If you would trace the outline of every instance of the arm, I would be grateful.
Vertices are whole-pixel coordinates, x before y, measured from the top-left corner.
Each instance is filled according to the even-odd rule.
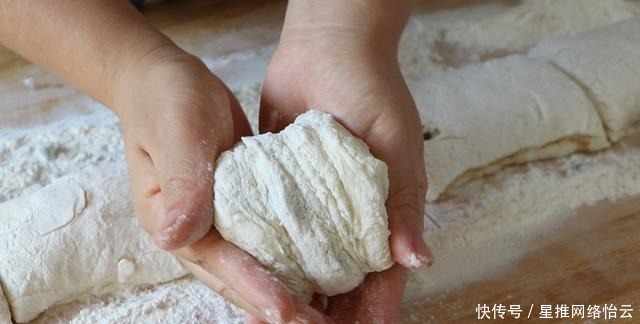
[[[0,0],[0,41],[17,52],[61,77],[111,108],[118,116],[122,126],[136,212],[143,228],[149,232],[158,246],[174,253],[198,278],[235,303],[260,317],[288,320],[297,315],[294,302],[283,285],[250,256],[224,240],[212,227],[212,165],[218,153],[231,147],[241,136],[250,134],[249,126],[237,102],[225,85],[211,73],[202,62],[180,49],[170,40],[145,22],[142,16],[125,0],[94,0],[20,1]]]
[[[0,0],[0,42],[33,62],[42,66],[109,107],[113,107],[113,92],[120,72],[149,53],[162,47],[170,48],[175,46],[169,39],[147,24],[139,13],[125,0],[113,1],[41,1],[37,3],[21,1]]]
[[[373,46],[395,56],[398,42],[413,7],[413,0],[375,0],[371,1],[363,0],[345,1],[335,0],[319,1],[291,0],[288,7],[282,34],[282,39],[303,40],[319,39],[328,36],[336,36],[340,38],[349,37],[363,46]]]

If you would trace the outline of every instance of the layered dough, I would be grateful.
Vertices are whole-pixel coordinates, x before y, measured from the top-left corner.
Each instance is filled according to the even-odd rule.
[[[299,301],[309,302],[315,290],[329,296],[350,291],[361,283],[367,273],[385,270],[392,265],[388,241],[389,233],[385,206],[388,184],[386,164],[372,156],[366,144],[351,134],[329,115],[312,110],[300,116],[293,123],[277,134],[268,133],[252,137],[244,137],[239,145],[219,156],[214,175],[215,226],[225,239],[235,244],[255,257],[279,278]]]
[[[47,308],[86,296],[110,293],[120,289],[168,281],[183,276],[186,272],[181,265],[172,255],[156,248],[146,233],[140,228],[133,212],[129,182],[124,165],[108,164],[100,167],[92,167],[60,179],[37,191],[6,202],[0,206],[0,280],[15,321],[20,322],[30,321]]]
[[[569,75],[584,88],[595,103],[611,141],[616,141],[623,137],[628,129],[640,120],[640,18],[634,18],[607,27],[571,37],[558,38],[543,42],[530,51],[529,56],[548,61]]]
[[[607,147],[609,143],[594,106],[580,87],[567,76],[549,64],[518,55],[471,65],[445,73],[434,75],[412,85],[413,92],[425,130],[425,155],[429,185],[427,200],[435,200],[453,183],[459,184],[472,178],[493,172],[505,165],[561,156],[577,151],[593,151]]]

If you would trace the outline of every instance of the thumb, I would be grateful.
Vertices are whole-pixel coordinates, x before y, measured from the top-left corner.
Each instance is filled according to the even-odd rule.
[[[238,141],[240,134],[249,134],[249,127],[235,99],[227,94],[228,100],[220,107],[210,108],[201,115],[191,113],[181,118],[176,127],[166,131],[164,135],[160,136],[162,142],[157,147],[163,148],[158,152],[158,175],[165,212],[160,231],[153,235],[155,243],[161,248],[168,250],[176,249],[193,243],[200,239],[211,229],[213,221],[213,172],[215,160],[219,153],[229,148]]]
[[[184,138],[175,137],[171,141],[176,143],[168,146],[172,152],[162,152],[162,165],[159,177],[160,187],[164,208],[164,218],[160,223],[160,231],[153,235],[155,243],[162,249],[173,250],[193,243],[203,237],[210,229],[213,223],[212,194],[212,171],[214,158],[217,154],[204,137],[200,139],[184,134]]]

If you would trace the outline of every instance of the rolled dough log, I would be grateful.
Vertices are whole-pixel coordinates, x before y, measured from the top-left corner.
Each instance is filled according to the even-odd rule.
[[[178,261],[168,253],[158,250],[140,227],[134,215],[130,195],[128,176],[124,173],[125,167],[119,164],[107,164],[100,167],[92,167],[60,179],[36,192],[5,202],[0,207],[0,278],[15,321],[22,322],[29,321],[51,306],[62,304],[91,294],[98,295],[113,292],[119,289],[168,281],[183,276],[186,272]]]
[[[0,286],[0,324],[10,324],[12,323],[11,319],[11,315],[9,307],[5,297],[3,293],[1,285]]]
[[[530,51],[529,56],[549,61],[557,67],[568,74],[584,87],[595,103],[611,141],[618,141],[632,125],[640,121],[640,18],[634,18],[606,27],[572,37],[566,37],[549,40],[541,43]]]
[[[279,277],[298,300],[309,302],[315,291],[331,296],[349,291],[361,283],[367,273],[385,270],[392,265],[388,241],[389,233],[385,206],[388,184],[386,164],[372,156],[366,144],[348,132],[329,115],[312,110],[298,117],[293,124],[276,134],[269,133],[252,137],[244,137],[239,145],[221,155],[216,163],[214,189],[215,225],[224,238],[232,242],[255,257],[272,272]]]
[[[564,74],[548,64],[519,55],[466,66],[460,69],[434,75],[412,85],[412,89],[425,130],[425,155],[429,185],[427,199],[434,200],[450,186],[493,172],[506,165],[566,155],[575,151],[589,151],[601,149],[609,145],[601,123],[593,105],[579,86]]]

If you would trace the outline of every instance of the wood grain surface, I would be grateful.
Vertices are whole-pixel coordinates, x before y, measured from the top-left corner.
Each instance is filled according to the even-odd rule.
[[[451,323],[494,322],[490,320],[477,320],[476,305],[484,304],[522,305],[522,317],[527,317],[529,306],[533,305],[532,318],[537,318],[542,304],[571,304],[597,305],[612,304],[619,306],[631,303],[633,320],[616,320],[622,322],[640,322],[640,276],[640,197],[631,197],[623,201],[614,203],[606,201],[579,210],[535,249],[524,255],[510,267],[493,277],[480,280],[455,291],[405,303],[403,323]],[[175,1],[148,8],[144,12],[150,21],[187,50],[197,55],[202,53],[223,55],[252,47],[267,45],[276,41],[284,13],[285,1]],[[69,113],[86,114],[95,109],[72,104],[84,96],[63,82],[5,49],[0,49],[0,121],[0,127],[27,127],[35,123],[46,123]],[[478,1],[457,0],[453,1],[419,1],[420,10],[435,10],[464,5]],[[242,42],[228,42],[236,31],[253,27],[257,32],[244,35]],[[507,315],[503,322],[520,322]],[[567,320],[561,322],[586,322],[582,319]],[[29,86],[29,78],[36,79],[35,85]],[[538,320],[544,322],[556,322],[559,320]],[[601,319],[594,322],[605,322]]]
[[[473,323],[493,322],[487,319],[479,320],[476,306],[485,304],[491,307],[496,304],[509,305],[520,305],[523,310],[521,319],[517,320],[510,316],[505,316],[505,322],[525,321],[529,310],[533,304],[532,316],[526,322],[586,322],[587,318],[561,319],[539,319],[542,305],[560,305],[597,305],[614,304],[619,310],[622,305],[631,304],[634,310],[631,314],[633,319],[618,319],[614,322],[640,322],[640,313],[637,309],[640,299],[640,219],[640,196],[634,196],[618,202],[602,201],[593,206],[580,208],[565,223],[539,243],[537,248],[523,256],[517,261],[497,275],[469,284],[458,290],[418,301],[405,303],[403,323]],[[603,317],[594,322],[604,322]]]

